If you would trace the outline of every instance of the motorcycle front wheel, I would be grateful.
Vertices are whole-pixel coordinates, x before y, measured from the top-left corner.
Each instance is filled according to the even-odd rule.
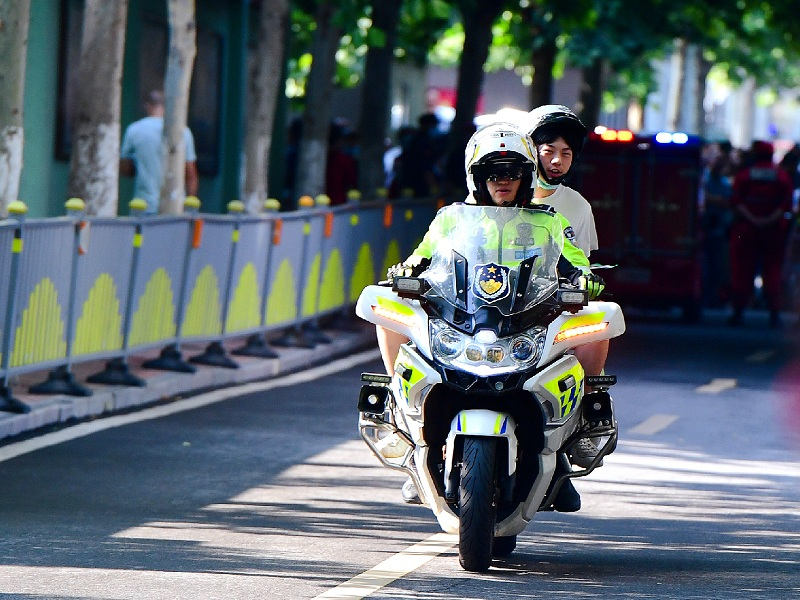
[[[496,467],[497,439],[490,437],[466,437],[464,441],[459,492],[459,562],[466,571],[488,571],[492,558],[492,546],[496,512],[495,496],[496,486]]]

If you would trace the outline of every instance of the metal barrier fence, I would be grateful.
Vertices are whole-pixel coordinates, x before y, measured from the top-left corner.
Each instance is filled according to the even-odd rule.
[[[388,267],[410,254],[435,214],[437,207],[428,201],[403,200],[389,204],[381,202],[253,216],[188,214],[178,217],[104,218],[65,217],[40,220],[13,218],[0,222],[0,359],[0,411],[27,412],[30,407],[13,397],[8,380],[21,373],[50,370],[46,380],[30,388],[31,393],[90,395],[92,390],[76,381],[71,368],[77,363],[105,359],[105,369],[88,377],[86,381],[118,385],[145,386],[146,382],[129,371],[129,356],[161,347],[161,355],[143,364],[150,368],[194,372],[193,363],[233,368],[239,367],[222,343],[235,337],[247,340],[234,354],[267,357],[277,356],[265,339],[266,333],[312,331],[321,317],[350,312],[362,288],[380,279]],[[202,354],[183,360],[182,342],[209,342]],[[282,343],[316,344],[325,337],[296,336],[282,339]]]

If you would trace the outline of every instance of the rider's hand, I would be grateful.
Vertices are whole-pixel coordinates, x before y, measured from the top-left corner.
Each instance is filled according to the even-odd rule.
[[[430,260],[426,258],[412,256],[405,262],[394,265],[387,270],[387,278],[390,282],[396,277],[418,277],[430,264]]]
[[[590,300],[594,300],[600,296],[604,289],[605,283],[601,277],[591,272],[584,273],[582,272],[577,272],[572,278],[571,283],[582,289],[587,291]]]

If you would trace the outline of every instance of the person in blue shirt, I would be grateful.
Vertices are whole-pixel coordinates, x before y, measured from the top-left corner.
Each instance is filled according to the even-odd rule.
[[[144,199],[148,205],[145,214],[156,214],[159,210],[159,200],[162,181],[162,141],[164,106],[164,94],[160,91],[151,91],[144,102],[147,116],[130,124],[125,131],[122,142],[120,165],[120,174],[124,176],[135,176],[134,197]],[[196,196],[198,191],[198,181],[197,158],[192,134],[188,127],[184,131],[186,168],[185,169],[185,188],[186,196]]]

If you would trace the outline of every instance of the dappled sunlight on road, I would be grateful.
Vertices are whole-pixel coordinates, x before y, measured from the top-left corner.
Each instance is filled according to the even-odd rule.
[[[637,442],[621,442],[618,451],[606,459],[606,465],[585,479],[579,479],[576,484],[584,496],[584,509],[577,515],[592,518],[641,519],[727,523],[752,526],[762,522],[769,523],[777,516],[800,515],[800,468],[798,463],[724,459],[692,451],[683,451],[653,443]]]

